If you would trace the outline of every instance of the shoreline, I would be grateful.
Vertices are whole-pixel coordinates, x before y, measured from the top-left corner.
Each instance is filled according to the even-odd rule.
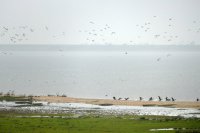
[[[200,109],[200,102],[192,101],[173,101],[175,102],[169,101],[141,101],[125,100],[121,100],[103,99],[98,99],[80,98],[67,97],[51,96],[40,96],[36,97],[33,97],[33,100],[36,101],[42,101],[52,103],[82,103],[95,105],[108,106],[116,105],[127,106],[139,106],[160,107],[164,107],[181,108],[189,108]]]

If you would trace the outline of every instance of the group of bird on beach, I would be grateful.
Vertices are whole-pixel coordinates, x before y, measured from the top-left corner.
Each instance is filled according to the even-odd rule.
[[[164,97],[165,101],[170,101],[174,102],[177,100],[173,97],[169,98],[170,97],[165,97],[165,99]],[[129,97],[125,98],[120,98],[122,97],[117,98],[114,96],[113,95],[113,100],[124,100],[122,99],[127,100],[131,99]],[[158,100],[156,101],[164,101],[163,98],[162,99],[161,96],[158,96]],[[139,101],[144,101],[144,98],[143,97],[139,97]],[[149,101],[153,101],[154,99],[155,98],[151,97],[147,100]],[[196,98],[197,103],[199,100],[199,98]]]
[[[177,100],[173,97],[170,98],[166,97],[165,96],[165,101],[175,101]],[[113,100],[121,100],[124,98],[118,97],[120,98],[116,98],[114,95]],[[164,100],[160,97],[162,96],[158,96],[158,101],[162,101]],[[143,101],[145,99],[143,97],[139,97],[139,101]],[[147,100],[149,101],[153,101],[154,99],[155,98],[151,97]],[[125,100],[129,100],[129,97],[125,98],[123,99]],[[197,101],[198,101],[198,100],[197,99]]]

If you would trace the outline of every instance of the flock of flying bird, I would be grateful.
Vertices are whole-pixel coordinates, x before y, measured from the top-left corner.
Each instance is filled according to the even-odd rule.
[[[169,35],[170,31],[172,30],[173,24],[173,18],[169,18],[168,21],[168,26],[167,24],[168,29],[167,30],[169,31],[163,31],[163,33],[161,34],[153,34],[154,38],[157,39],[161,38],[161,37],[165,39],[166,39],[167,42],[171,42],[173,38],[174,39],[177,39],[178,37],[178,35]],[[151,27],[152,27],[152,23],[150,22],[144,22],[144,24],[140,25],[142,24],[137,24],[136,27],[139,28],[141,28],[139,29],[138,30],[142,29],[140,30],[142,30],[142,31],[147,33],[153,30]],[[156,19],[157,17],[158,16],[154,16],[152,17]],[[138,38],[141,38],[141,36],[138,36]]]
[[[18,27],[14,26],[10,27],[6,26],[0,26],[0,40],[5,39],[7,39],[10,44],[14,44],[21,43],[21,42],[29,40],[33,33],[38,34],[40,30],[40,33],[41,31],[43,35],[44,33],[49,31],[49,27],[48,26],[44,26],[39,28],[35,28],[30,26],[22,25],[24,26],[16,26]],[[65,32],[61,32],[61,33],[51,35],[52,38],[64,37],[65,36]]]
[[[173,40],[177,40],[179,37],[181,41],[181,37],[173,31],[177,29],[176,24],[177,26],[176,19],[171,17],[166,19],[166,21],[163,25],[163,32],[159,31],[158,27],[155,27],[157,20],[158,16],[152,16],[154,20],[150,21],[146,21],[142,23],[138,24],[136,24],[135,30],[138,31],[138,34],[134,36],[137,38],[144,39],[145,42],[145,38],[142,38],[143,35],[149,35],[153,38],[157,40],[161,39],[165,39],[166,42],[172,42]],[[86,37],[86,43],[93,44],[112,44],[111,40],[116,38],[116,34],[117,32],[113,29],[111,25],[107,24],[100,26],[94,22],[93,21],[89,21],[88,23],[89,29],[81,29],[77,31],[82,35],[80,36]],[[36,28],[29,26],[28,26],[22,25],[24,26],[12,27],[4,26],[0,26],[0,40],[4,37],[9,40],[9,42],[14,44],[16,43],[20,43],[23,41],[29,40],[29,35],[34,33],[35,31],[35,34],[38,34],[38,31],[42,31],[42,34],[46,35],[45,31],[50,31],[50,29],[52,29],[47,26],[40,27]],[[198,34],[199,32],[200,34],[200,21],[196,20],[192,20],[191,23],[190,27],[186,27],[185,33],[186,32],[190,33],[194,32]],[[51,37],[56,38],[60,36],[64,37],[65,36],[65,32],[63,30],[62,32],[57,34],[58,35],[51,35],[49,34]],[[129,42],[130,44],[134,43],[138,43],[131,40]],[[191,40],[187,43],[195,42]]]
[[[142,39],[146,39],[141,36],[148,35],[149,35],[156,40],[162,39],[166,41],[164,42],[170,42],[177,41],[178,38],[181,42],[181,38],[177,33],[173,32],[177,30],[175,29],[179,29],[176,26],[177,24],[175,19],[173,18],[169,18],[165,20],[167,20],[166,23],[163,23],[163,27],[164,27],[163,31],[158,31],[158,29],[156,26],[155,28],[157,16],[153,16],[153,17],[155,21],[146,21],[142,23],[138,24],[137,23],[135,28],[138,32],[137,38]],[[86,36],[87,43],[98,44],[96,43],[111,44],[113,43],[108,39],[110,39],[114,37],[117,37],[115,36],[117,32],[113,30],[111,26],[107,24],[104,24],[106,25],[100,27],[100,26],[92,21],[89,22],[91,28],[86,30],[79,30],[80,33],[84,33],[83,36]],[[192,32],[198,34],[200,33],[200,21],[194,20],[195,21],[191,21],[191,25],[189,27],[185,27],[185,32],[188,32],[188,34],[191,34]],[[189,40],[188,43],[189,44],[190,44],[196,41],[193,40]],[[130,39],[129,44],[135,43],[137,43]],[[141,31],[143,33],[140,35]]]
[[[92,21],[89,22],[89,23],[92,28],[93,29],[83,30],[79,30],[79,33],[84,33],[83,36],[87,35],[86,36],[86,39],[87,43],[100,43],[100,42],[104,44],[109,44],[109,39],[107,38],[114,37],[116,34],[115,30],[114,32],[111,26],[107,24],[104,24],[106,25],[99,27],[101,28],[95,28],[98,26]]]

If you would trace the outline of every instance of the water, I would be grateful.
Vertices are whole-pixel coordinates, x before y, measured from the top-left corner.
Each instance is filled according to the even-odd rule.
[[[106,46],[66,45],[17,45],[0,45],[0,91],[7,92],[10,90],[14,90],[18,94],[28,94],[41,95],[54,94],[52,95],[61,94],[59,95],[65,94],[68,96],[77,97],[100,98],[124,97],[128,97],[131,99],[137,99],[141,96],[147,99],[151,96],[155,98],[159,95],[162,97],[174,97],[178,100],[195,100],[200,95],[200,46],[124,46]]]
[[[73,114],[80,115],[94,114],[103,115],[130,115],[142,115],[171,116],[176,116],[188,118],[200,118],[200,110],[196,109],[188,109],[190,108],[183,109],[177,108],[157,107],[151,107],[131,106],[121,106],[117,105],[109,106],[104,106],[88,104],[80,103],[55,103],[41,102],[39,103],[42,103],[42,106],[30,106],[23,104],[23,108],[21,104],[17,104],[14,102],[7,102],[3,101],[5,102],[0,102],[0,110],[13,110],[21,112],[28,112],[51,113],[55,114],[55,113],[59,114],[66,113]],[[37,118],[43,116],[32,116]]]

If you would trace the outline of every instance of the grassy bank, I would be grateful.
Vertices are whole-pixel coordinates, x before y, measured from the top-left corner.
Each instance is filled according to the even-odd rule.
[[[126,116],[128,115],[122,116],[87,116],[73,117],[73,115],[67,114],[66,115],[62,114],[47,114],[49,115],[42,114],[43,117],[36,118],[33,116],[41,116],[41,114],[25,114],[10,112],[0,112],[0,132],[5,133],[16,132],[20,133],[25,132],[34,132],[49,133],[53,132],[66,133],[108,133],[106,132],[113,133],[138,133],[153,132],[149,130],[152,129],[174,128],[174,131],[162,131],[165,132],[200,132],[200,119],[188,119],[176,117],[149,116]]]

